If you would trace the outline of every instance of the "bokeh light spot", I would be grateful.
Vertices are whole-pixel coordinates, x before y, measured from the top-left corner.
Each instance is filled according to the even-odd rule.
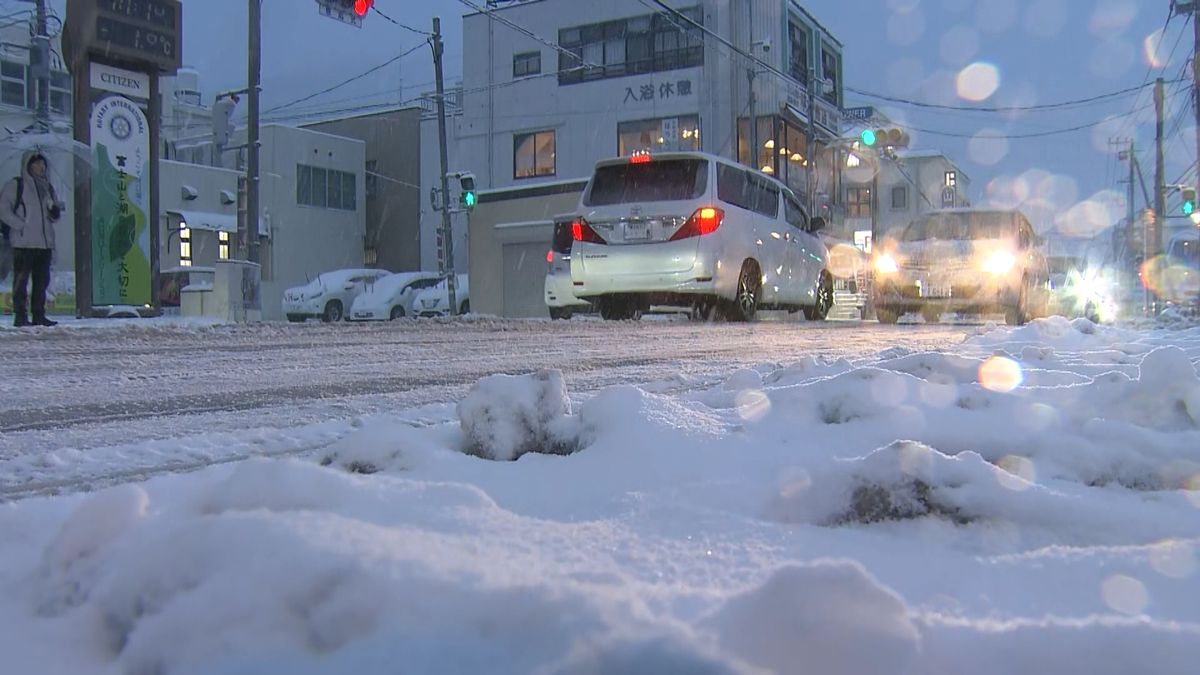
[[[986,0],[976,3],[976,21],[980,32],[995,34],[1003,33],[1013,26],[1019,16],[1019,8],[1015,0]]]
[[[1022,369],[1016,361],[1000,356],[993,356],[981,365],[979,371],[979,379],[981,386],[989,390],[1001,393],[1007,393],[1013,391],[1021,385],[1024,379]]]
[[[946,65],[957,68],[967,65],[980,51],[980,37],[978,31],[969,26],[956,26],[945,33],[940,40],[940,58]]]
[[[1148,603],[1148,595],[1145,586],[1137,579],[1124,575],[1112,575],[1103,582],[1101,590],[1103,599],[1106,605],[1114,611],[1129,615],[1137,615],[1144,611]]]
[[[956,90],[959,96],[966,100],[976,102],[985,101],[993,95],[1000,86],[1000,72],[995,65],[984,62],[975,62],[962,69],[956,79]]]
[[[1028,9],[1025,16],[1025,29],[1028,34],[1036,37],[1047,38],[1054,37],[1061,34],[1066,26],[1068,19],[1068,11],[1067,0],[1036,0]]]
[[[1096,42],[1093,46],[1089,64],[1092,74],[1098,77],[1111,80],[1120,80],[1127,75],[1136,62],[1136,49],[1133,44],[1122,38],[1112,38]]]
[[[1185,579],[1194,575],[1197,570],[1197,558],[1194,544],[1176,540],[1164,540],[1153,545],[1150,549],[1149,555],[1151,566],[1159,573],[1167,577],[1177,579]]]
[[[1009,142],[1004,136],[1004,132],[994,128],[986,128],[979,131],[968,143],[968,155],[972,161],[983,166],[994,166],[1007,157],[1009,150]]]
[[[739,415],[743,420],[750,422],[758,421],[767,415],[771,408],[771,402],[766,393],[758,389],[746,389],[738,393],[735,398],[736,407]]]
[[[1028,458],[1014,455],[1009,455],[1000,459],[997,465],[1001,470],[996,472],[997,480],[1002,487],[1015,491],[1023,491],[1029,488],[1036,480],[1036,468],[1033,462]]]
[[[1101,0],[1097,5],[1089,21],[1089,28],[1094,37],[1105,38],[1120,35],[1129,29],[1138,12],[1138,7],[1134,0]]]

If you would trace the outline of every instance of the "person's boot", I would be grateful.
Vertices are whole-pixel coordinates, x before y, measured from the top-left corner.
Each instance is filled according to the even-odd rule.
[[[51,320],[44,316],[36,317],[32,323],[37,326],[52,327],[58,325],[58,322]]]
[[[14,327],[23,327],[31,325],[29,320],[27,316],[23,314],[14,314]]]

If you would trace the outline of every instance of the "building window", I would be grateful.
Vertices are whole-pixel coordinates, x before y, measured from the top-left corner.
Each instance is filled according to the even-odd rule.
[[[789,70],[791,77],[807,87],[809,80],[809,34],[807,29],[801,25],[793,22],[789,24],[790,47]]]
[[[525,53],[515,54],[513,58],[513,77],[518,78],[541,74],[541,52],[527,52]]]
[[[659,13],[559,30],[559,44],[563,49],[559,57],[559,83],[566,84],[701,66],[704,58],[704,33],[683,19]],[[678,11],[698,24],[703,24],[703,13],[697,6]]]
[[[356,175],[352,173],[297,164],[297,201],[299,205],[350,211],[357,211],[357,192]]]
[[[226,260],[230,259],[230,232],[220,231],[218,234],[218,241],[219,247],[218,256],[220,260]]]
[[[627,156],[639,151],[673,151],[700,150],[699,116],[687,116],[624,122],[618,124],[618,156]]]
[[[64,72],[51,72],[50,107],[53,112],[64,115],[68,115],[72,112],[71,107],[72,97],[71,90],[72,84],[70,75]]]
[[[186,227],[186,223],[181,223],[181,227],[179,231],[180,245],[180,267],[186,267],[192,266],[192,248],[190,228]]]
[[[827,50],[822,50],[822,76],[824,80],[821,93],[823,98],[833,105],[838,106],[839,101],[840,64],[841,56]]]
[[[891,208],[894,210],[908,210],[908,191],[906,187],[902,186],[897,186],[892,189]]]
[[[554,176],[556,172],[556,131],[551,130],[532,133],[514,135],[514,179],[548,176]]]
[[[16,62],[4,60],[0,62],[0,102],[10,106],[28,107],[26,76],[26,65]]]
[[[847,189],[847,216],[851,218],[870,218],[872,214],[872,200],[871,189],[867,187],[853,187]]]
[[[944,186],[953,188],[957,186],[957,171],[947,171],[945,173]]]

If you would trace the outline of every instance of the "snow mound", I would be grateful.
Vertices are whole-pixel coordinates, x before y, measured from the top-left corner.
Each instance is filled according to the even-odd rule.
[[[826,675],[895,675],[905,673],[920,648],[920,633],[910,620],[905,601],[873,579],[856,561],[819,561],[811,564],[784,566],[763,583],[729,600],[705,623],[718,634],[718,643],[727,651],[774,673],[808,672]]]
[[[758,671],[744,664],[740,664],[725,656],[711,654],[697,641],[690,641],[672,636],[645,638],[617,639],[586,646],[564,663],[549,670],[550,675],[665,675],[673,673],[685,673],[689,675],[751,675]]]
[[[941,383],[969,384],[977,382],[980,363],[978,359],[949,354],[925,353],[923,354],[913,354],[895,359],[887,360],[877,364],[878,367],[896,372],[909,374],[927,381]]]
[[[775,520],[833,526],[872,523],[935,516],[962,523],[983,519],[1013,516],[1012,502],[1017,499],[1029,501],[1034,494],[1015,495],[1019,492],[1043,490],[1022,478],[988,463],[977,453],[967,452],[949,456],[920,443],[901,440],[864,457],[846,460],[836,460],[805,475],[804,480],[784,485],[768,504],[767,516]]]
[[[967,340],[968,345],[993,346],[1035,344],[1063,351],[1107,345],[1121,341],[1131,341],[1137,338],[1137,333],[1113,327],[1098,325],[1086,319],[1069,319],[1059,316],[1035,319],[1024,326],[1013,328],[996,328],[990,325],[981,329],[980,334]]]
[[[469,453],[488,459],[512,461],[527,453],[569,454],[577,449],[572,439],[562,433],[563,420],[571,413],[571,405],[562,373],[557,370],[543,370],[534,374],[521,376],[495,375],[479,380],[456,408]]]
[[[1144,428],[1168,432],[1200,429],[1200,378],[1186,353],[1174,346],[1158,348],[1145,355],[1139,365],[1137,380],[1118,373],[1110,373],[1077,390],[1067,389],[1046,397],[1056,401],[1067,415],[1081,421],[1099,419],[1122,422]]]

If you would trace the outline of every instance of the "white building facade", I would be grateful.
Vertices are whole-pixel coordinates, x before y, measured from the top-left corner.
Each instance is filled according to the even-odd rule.
[[[875,240],[893,234],[924,214],[943,209],[970,207],[970,177],[942,152],[934,150],[897,150],[892,157],[880,159],[878,163],[865,159],[856,166],[846,168],[843,173],[846,215],[842,230],[844,238],[852,237],[858,247],[869,252]]]
[[[830,216],[840,207],[839,162],[825,148],[841,134],[842,45],[796,0],[699,0],[671,3],[686,19],[639,0],[582,3],[575,0],[530,0],[497,5],[491,13],[473,13],[463,19],[464,58],[461,106],[449,123],[450,171],[472,170],[481,189],[499,189],[589,177],[596,161],[641,151],[700,150],[732,158],[772,173]],[[422,157],[437,158],[436,118],[424,121]],[[440,168],[435,160],[423,167],[422,186],[435,187]],[[422,232],[434,233],[441,218],[429,208],[423,215]],[[726,41],[765,62],[770,68],[746,58],[722,43]],[[749,125],[752,81],[758,138]]]

